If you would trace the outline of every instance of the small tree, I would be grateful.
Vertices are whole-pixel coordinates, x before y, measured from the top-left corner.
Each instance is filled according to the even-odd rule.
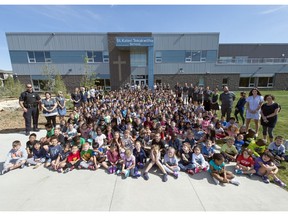
[[[53,90],[53,91],[55,94],[56,96],[58,93],[58,91],[62,91],[64,96],[66,96],[67,92],[67,89],[65,84],[63,80],[62,79],[61,75],[58,72],[57,75],[55,77],[55,84]]]
[[[43,75],[47,78],[46,79],[44,82],[44,86],[43,90],[48,91],[52,91],[55,83],[54,84],[55,68],[53,66],[46,64],[43,67],[43,73],[42,71]]]
[[[1,94],[0,95],[5,96],[13,97],[17,97],[17,99],[23,90],[24,92],[24,85],[22,85],[18,79],[13,80],[15,79],[11,76],[8,76],[4,83],[4,87],[1,87],[0,92],[1,90]]]
[[[95,85],[95,81],[97,78],[96,72],[94,71],[93,70],[92,66],[88,64],[88,57],[86,57],[88,56],[84,57],[84,75],[81,80],[80,85],[81,86],[88,87],[93,86]]]

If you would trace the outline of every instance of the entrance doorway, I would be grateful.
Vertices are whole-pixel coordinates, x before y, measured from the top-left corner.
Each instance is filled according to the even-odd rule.
[[[148,84],[148,83],[147,79],[134,79],[134,83],[133,84],[138,86],[141,85],[139,86],[143,86],[147,84]]]

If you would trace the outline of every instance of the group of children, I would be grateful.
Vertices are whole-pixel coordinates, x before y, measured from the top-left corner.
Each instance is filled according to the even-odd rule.
[[[137,178],[142,175],[145,180],[149,180],[149,172],[152,167],[158,168],[162,174],[162,180],[166,182],[169,175],[177,179],[181,170],[191,175],[201,172],[206,172],[210,173],[215,183],[231,183],[236,185],[240,184],[233,173],[225,169],[225,163],[236,162],[235,171],[237,175],[246,174],[250,176],[256,174],[262,177],[266,184],[272,177],[276,183],[282,187],[286,186],[277,176],[278,169],[277,165],[287,160],[283,143],[284,139],[279,136],[268,146],[263,138],[256,140],[255,133],[251,128],[247,132],[244,126],[239,127],[232,116],[227,123],[224,118],[218,119],[217,114],[204,109],[202,104],[184,104],[172,95],[170,91],[159,90],[158,92],[121,90],[117,92],[111,92],[100,98],[96,98],[75,108],[74,112],[70,114],[67,120],[62,118],[59,125],[54,128],[49,124],[45,125],[47,132],[46,136],[38,140],[35,134],[30,134],[29,140],[26,144],[26,150],[22,147],[20,141],[14,141],[6,159],[2,173],[3,174],[17,168],[22,168],[26,165],[31,166],[35,169],[42,165],[50,170],[56,171],[60,173],[66,173],[76,169],[83,169],[96,170],[102,167],[110,174],[121,175],[125,178],[130,177]],[[221,148],[216,150],[216,142],[224,143]]]

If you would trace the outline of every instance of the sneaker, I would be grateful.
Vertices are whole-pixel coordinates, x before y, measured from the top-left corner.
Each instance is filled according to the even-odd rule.
[[[26,131],[25,134],[27,136],[29,136],[30,135],[30,131]]]
[[[274,182],[280,186],[281,187],[286,187],[287,185],[279,179],[274,179]]]
[[[194,175],[194,171],[192,169],[188,169],[190,170],[187,170],[187,173],[191,175]]]
[[[113,173],[113,169],[114,168],[110,167],[109,166],[108,171],[111,175]]]
[[[117,170],[116,173],[118,176],[120,174],[120,170]]]
[[[252,178],[253,174],[254,173],[249,173],[251,174],[247,174],[249,178]]]
[[[61,168],[60,168],[56,171],[59,173],[63,173],[63,169]]]
[[[113,166],[112,171],[112,173],[115,173],[117,171],[117,167],[115,166]]]
[[[25,164],[22,164],[20,167],[20,169],[23,169],[25,166]]]
[[[65,174],[69,172],[70,170],[70,168],[66,168],[63,173]]]
[[[129,177],[130,172],[127,170],[125,172],[125,178]]]
[[[195,174],[199,173],[200,171],[200,170],[197,166],[195,169]]]
[[[145,180],[148,180],[149,178],[148,173],[146,171],[143,176]]]
[[[235,172],[237,174],[243,174],[243,171],[239,169],[236,169]]]
[[[221,182],[220,181],[213,177],[212,178],[213,180],[216,185],[217,185]]]
[[[3,175],[9,171],[9,169],[4,169],[1,171],[1,175]]]
[[[262,176],[263,182],[267,184],[271,182],[270,181],[268,177],[266,176]]]
[[[168,179],[167,174],[164,174],[162,180],[164,182],[166,182]]]
[[[27,167],[30,167],[32,165],[29,163],[27,163]]]
[[[96,170],[95,166],[92,165],[87,168],[92,171]]]
[[[174,172],[173,174],[176,180],[177,179],[178,179],[179,174],[177,173],[179,172]]]
[[[231,179],[230,182],[230,183],[235,185],[238,186],[240,185],[240,182],[239,181],[235,179]]]
[[[206,167],[205,166],[202,170],[206,172],[208,168]]]

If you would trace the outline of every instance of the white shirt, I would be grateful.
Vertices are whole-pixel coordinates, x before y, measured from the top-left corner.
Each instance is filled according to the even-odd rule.
[[[252,94],[251,96],[249,96],[246,100],[247,103],[248,101],[250,110],[256,110],[260,103],[262,103],[264,101],[263,96],[260,96],[258,95],[254,98]]]

